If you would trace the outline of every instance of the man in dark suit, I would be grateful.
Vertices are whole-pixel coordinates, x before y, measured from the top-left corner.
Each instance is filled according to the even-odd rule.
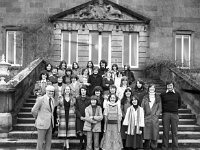
[[[162,110],[162,114],[163,132],[163,143],[162,148],[163,150],[167,150],[168,149],[169,137],[169,133],[170,127],[171,125],[172,141],[172,150],[178,150],[178,136],[177,138],[178,126],[179,119],[178,114],[178,109],[180,108],[181,104],[181,98],[180,94],[176,91],[175,91],[173,82],[171,81],[169,81],[166,83],[167,89],[164,93],[161,93]]]
[[[54,125],[54,117],[53,115],[54,107],[56,104],[56,103],[53,97],[54,93],[54,88],[52,85],[48,85],[46,88],[46,94],[43,96],[37,98],[36,101],[36,102],[32,109],[32,113],[36,121],[35,122],[36,127],[38,131],[37,150],[50,150],[51,148],[52,130],[52,129]]]

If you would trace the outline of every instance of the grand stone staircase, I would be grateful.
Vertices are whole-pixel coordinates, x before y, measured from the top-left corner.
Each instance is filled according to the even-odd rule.
[[[35,129],[34,124],[35,121],[31,113],[31,109],[36,101],[36,97],[31,95],[26,101],[22,108],[17,116],[17,124],[15,125],[14,126],[12,131],[8,133],[8,138],[0,139],[0,149],[2,145],[3,146],[20,147],[22,146],[28,149],[34,148],[36,146],[37,132],[36,127]],[[187,108],[187,106],[183,104],[182,108],[179,111],[179,123],[178,128],[179,146],[181,149],[190,148],[200,149],[200,126],[196,125],[196,122],[195,115],[191,113],[191,110]],[[165,90],[165,87],[161,81],[157,80],[149,81],[149,82],[154,83],[156,83],[157,91],[159,93]],[[52,144],[52,148],[62,148],[62,142],[61,140],[56,138],[57,137],[53,137]],[[78,149],[79,145],[79,141],[78,139],[74,139],[70,141],[70,147],[74,150]],[[161,115],[160,118],[160,132],[159,147],[161,147],[162,137],[162,129],[163,129],[161,121]],[[171,139],[170,141],[170,146],[171,144]]]

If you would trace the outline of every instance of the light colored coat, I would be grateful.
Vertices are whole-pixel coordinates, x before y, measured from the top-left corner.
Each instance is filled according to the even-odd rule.
[[[53,114],[54,110],[54,105],[55,101],[52,97],[51,105],[51,109],[49,103],[49,97],[45,94],[46,95],[37,98],[36,101],[36,102],[31,111],[33,116],[36,119],[35,124],[36,128],[41,129],[49,129],[50,125],[51,125],[51,121],[52,121],[52,125],[54,125],[54,118]],[[52,107],[52,112],[51,110]]]
[[[146,139],[157,140],[159,135],[159,115],[161,114],[162,110],[161,101],[160,96],[156,94],[155,97],[155,101],[152,107],[153,108],[150,108],[149,101],[150,101],[149,99],[149,95],[146,95],[143,99],[142,106],[144,109],[145,124],[144,133],[144,139]]]
[[[73,97],[78,97],[80,93],[79,92],[80,88],[82,85],[78,80],[76,84],[74,85],[76,86],[73,86],[72,82],[69,86],[71,90],[71,93]]]
[[[93,112],[92,107],[90,104],[87,108],[86,106],[85,113],[85,120],[83,130],[84,131],[100,132],[101,132],[101,120],[103,119],[102,108],[99,106],[97,106],[95,113],[94,115]],[[95,123],[93,128],[92,129],[92,125],[94,121],[97,121],[96,125]],[[94,119],[91,118],[94,116]]]

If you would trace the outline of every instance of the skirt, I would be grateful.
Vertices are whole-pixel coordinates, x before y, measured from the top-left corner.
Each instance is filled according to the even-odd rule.
[[[123,147],[121,136],[121,134],[118,130],[118,128],[117,124],[107,124],[107,127],[106,132],[105,132],[101,141],[100,147],[103,149],[108,150],[121,150]]]

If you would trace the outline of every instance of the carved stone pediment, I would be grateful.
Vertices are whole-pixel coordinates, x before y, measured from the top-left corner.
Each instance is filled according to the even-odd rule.
[[[98,21],[110,21],[129,22],[136,22],[149,23],[150,19],[140,14],[126,8],[108,0],[99,0],[99,2],[96,2],[96,0],[93,0],[88,2],[70,9],[52,16],[50,17],[50,21],[52,21],[52,22],[57,20],[62,21],[62,20],[73,21]]]
[[[115,8],[111,5],[106,5],[104,4],[103,6],[97,5],[90,5],[87,7],[81,10],[74,15],[74,18],[79,19],[101,19],[99,20],[104,19],[113,20],[117,19],[115,20],[120,20],[124,19],[124,14],[119,10]]]

